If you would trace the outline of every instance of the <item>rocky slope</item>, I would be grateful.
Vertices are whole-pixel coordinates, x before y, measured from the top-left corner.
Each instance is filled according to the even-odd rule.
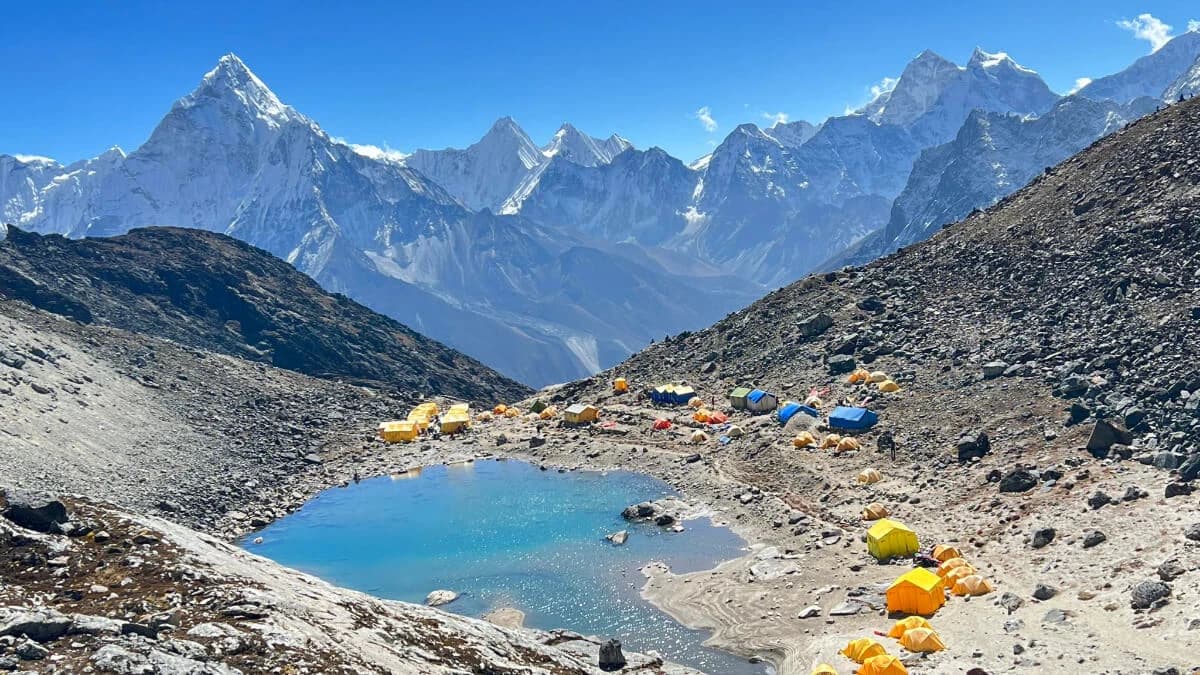
[[[285,513],[315,489],[340,480],[327,475],[326,461],[359,452],[362,439],[372,437],[375,423],[403,414],[415,399],[410,392],[382,392],[322,379],[97,324],[81,324],[9,299],[0,301],[0,414],[6,422],[0,429],[0,485],[92,495],[144,513],[161,513],[191,526],[215,531],[234,521]]]
[[[150,228],[115,237],[72,240],[53,235],[41,236],[10,228],[0,244],[0,295],[84,322],[94,322],[308,374],[412,392],[438,392],[466,399],[507,400],[528,391],[522,385],[341,295],[331,295],[293,267],[266,252],[223,235],[197,230]]]

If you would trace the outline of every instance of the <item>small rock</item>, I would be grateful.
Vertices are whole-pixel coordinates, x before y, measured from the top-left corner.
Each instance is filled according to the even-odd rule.
[[[1167,583],[1160,581],[1144,581],[1135,585],[1131,591],[1131,608],[1136,609],[1148,609],[1166,604],[1167,598],[1171,595],[1172,589]]]
[[[1095,456],[1099,458],[1107,457],[1109,451],[1113,445],[1131,445],[1133,441],[1132,434],[1124,428],[1106,420],[1098,420],[1095,424],[1086,446],[1087,450]]]
[[[1037,486],[1037,479],[1030,471],[1019,468],[1010,471],[1000,479],[999,491],[1003,493],[1025,492],[1030,490]]]
[[[1036,549],[1041,548],[1052,542],[1056,535],[1055,529],[1047,527],[1048,528],[1042,528],[1034,532],[1032,542],[1032,547]]]
[[[16,656],[25,661],[39,661],[44,659],[50,654],[49,650],[36,642],[32,640],[24,640],[16,645],[13,650]]]
[[[1188,539],[1194,541],[1200,541],[1200,523],[1194,523],[1187,527],[1184,532],[1184,536]]]
[[[999,604],[1010,614],[1014,612],[1021,607],[1024,603],[1023,599],[1015,594],[1010,592],[1004,592],[999,599]]]
[[[1087,533],[1084,538],[1082,544],[1084,549],[1091,548],[1104,542],[1107,538],[1105,534],[1098,530],[1094,530]]]
[[[1037,584],[1033,592],[1033,596],[1035,599],[1045,601],[1050,599],[1057,595],[1058,591],[1056,588],[1046,584]]]
[[[999,377],[1008,369],[1010,364],[1003,361],[998,360],[986,363],[982,367],[982,372],[985,379],[993,379]]]
[[[1167,484],[1164,490],[1164,498],[1172,498],[1178,496],[1186,496],[1191,494],[1194,489],[1190,484],[1182,482],[1172,482]]]
[[[1156,571],[1160,579],[1164,582],[1168,582],[1172,581],[1186,573],[1186,569],[1182,565],[1178,559],[1171,558],[1165,561],[1159,565]]]
[[[448,590],[436,590],[428,594],[425,603],[426,605],[434,607],[444,605],[454,601],[459,597],[458,593]]]
[[[606,539],[616,546],[619,546],[625,544],[628,538],[628,531],[622,530],[608,535],[607,534]]]
[[[821,615],[822,610],[819,605],[812,605],[805,608],[799,613],[798,618],[803,619],[817,617]]]

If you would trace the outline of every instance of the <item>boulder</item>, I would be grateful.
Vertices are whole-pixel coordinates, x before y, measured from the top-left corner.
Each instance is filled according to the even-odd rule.
[[[1116,500],[1102,491],[1097,491],[1088,498],[1087,503],[1092,510],[1097,510],[1107,505],[1119,503]]]
[[[625,544],[628,538],[628,531],[622,530],[608,535],[605,538],[615,546],[619,546]]]
[[[600,669],[607,672],[616,671],[623,669],[627,662],[623,654],[620,641],[615,639],[611,639],[600,645],[599,654],[598,665]]]
[[[1166,604],[1168,597],[1172,594],[1172,589],[1167,583],[1160,581],[1144,581],[1135,585],[1131,591],[1131,608],[1136,609],[1150,609]]]
[[[857,364],[856,360],[853,356],[845,354],[838,354],[827,358],[827,366],[830,373],[835,374],[842,374],[852,372],[855,368]]]
[[[1001,493],[1025,492],[1034,488],[1037,484],[1037,479],[1029,470],[1018,468],[1010,471],[1002,476],[1000,480],[999,487]]]
[[[1171,482],[1166,485],[1164,491],[1164,498],[1172,498],[1178,496],[1186,496],[1191,494],[1194,489],[1191,484],[1182,482]]]
[[[37,642],[47,642],[56,640],[66,634],[71,629],[73,622],[71,618],[53,609],[45,608],[26,611],[19,611],[9,616],[5,622],[0,625],[0,637],[7,636],[19,637],[23,635],[28,638]]]
[[[957,459],[961,462],[969,461],[974,458],[981,458],[990,451],[990,440],[986,433],[980,432],[967,434],[960,438],[956,444]]]
[[[1096,457],[1101,458],[1107,457],[1109,451],[1113,445],[1131,445],[1133,441],[1132,434],[1124,428],[1107,420],[1098,420],[1094,426],[1086,446],[1087,450]]]
[[[810,316],[797,323],[797,329],[803,337],[809,338],[819,336],[827,330],[833,325],[833,317],[824,312],[821,312]]]
[[[1185,528],[1184,534],[1186,538],[1192,541],[1200,541],[1200,523],[1194,523]]]
[[[982,373],[985,379],[993,379],[1001,376],[1011,366],[1007,362],[999,360],[986,363],[982,366]]]
[[[66,507],[61,501],[42,493],[23,490],[10,490],[6,494],[7,505],[2,513],[3,517],[22,527],[42,533],[60,533],[59,525],[67,523],[69,517]]]

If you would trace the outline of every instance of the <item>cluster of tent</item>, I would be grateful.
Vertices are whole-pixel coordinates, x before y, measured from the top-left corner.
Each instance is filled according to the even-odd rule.
[[[425,432],[438,414],[439,408],[436,402],[429,401],[420,404],[410,411],[406,419],[401,421],[392,421],[380,423],[377,431],[380,438],[388,443],[405,442],[411,442],[417,439],[421,433]]]
[[[779,400],[777,396],[761,389],[746,387],[737,387],[730,392],[729,397],[731,406],[735,409],[759,413],[767,413],[775,410],[779,404]]]
[[[691,400],[696,397],[696,392],[692,387],[680,384],[680,385],[669,384],[656,386],[649,390],[649,396],[651,401],[658,404],[682,406],[688,405]]]
[[[899,392],[901,387],[894,381],[883,371],[876,371],[872,372],[865,369],[860,368],[851,373],[847,379],[848,383],[853,384],[875,384],[880,392],[889,393]]]
[[[459,433],[469,428],[471,423],[469,404],[465,403],[459,403],[451,406],[447,412],[441,416],[440,427],[440,433],[449,434]]]
[[[889,654],[884,646],[873,638],[860,638],[851,641],[839,652],[861,666],[856,672],[860,675],[907,675],[908,671],[900,659]],[[905,650],[916,653],[929,653],[945,650],[945,645],[940,637],[927,620],[919,616],[911,616],[896,621],[888,632],[887,637],[896,639]],[[838,675],[833,666],[826,664],[819,664],[813,671],[813,675]]]
[[[932,557],[940,563],[936,574],[943,580],[945,587],[955,596],[974,596],[985,595],[995,589],[987,579],[980,575],[972,565],[962,557],[961,553],[957,548],[946,545],[940,545],[934,548]]]

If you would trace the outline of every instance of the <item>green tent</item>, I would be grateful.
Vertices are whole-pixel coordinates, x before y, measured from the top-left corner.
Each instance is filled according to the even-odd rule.
[[[751,389],[747,387],[737,387],[730,392],[729,397],[730,402],[733,408],[743,410],[747,408],[747,397],[751,391]]]
[[[540,413],[545,410],[548,406],[545,402],[541,400],[537,400],[530,406],[530,411],[534,413]]]

